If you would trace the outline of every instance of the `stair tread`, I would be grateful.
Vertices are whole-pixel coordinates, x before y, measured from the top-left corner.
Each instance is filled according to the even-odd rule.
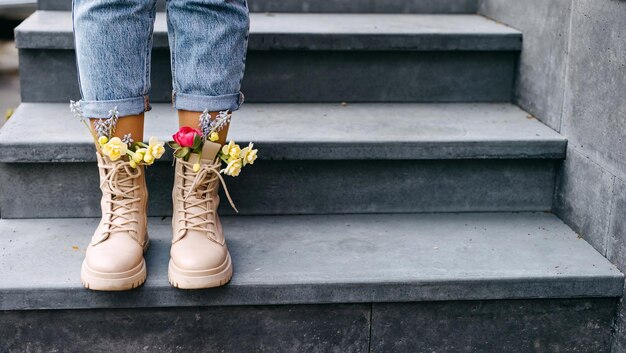
[[[334,103],[293,104],[289,103],[274,104],[248,103],[235,113],[229,136],[239,142],[254,141],[261,151],[262,157],[268,159],[336,159],[459,159],[482,158],[564,158],[567,141],[564,137],[512,104],[426,104],[398,103],[372,104],[364,103],[343,105]],[[68,103],[23,103],[0,131],[0,162],[95,161],[92,139],[83,124],[69,112]],[[146,119],[146,136],[156,136],[164,140],[171,140],[171,134],[177,129],[175,113],[169,104],[154,104]],[[45,126],[45,129],[32,129],[31,126]],[[163,158],[171,158],[169,153]]]
[[[90,234],[97,224],[97,219],[44,219],[0,220],[1,267],[4,275],[0,277],[0,310],[117,307],[155,307],[178,306],[381,302],[534,298],[621,297],[623,276],[616,268],[555,216],[547,213],[465,213],[461,214],[402,214],[307,216],[223,217],[223,223],[234,266],[234,276],[230,284],[221,288],[196,291],[183,291],[171,288],[166,277],[172,226],[170,218],[153,218],[149,220],[151,246],[146,255],[149,276],[146,284],[138,290],[118,293],[98,293],[85,290],[80,284],[79,271]]]
[[[462,14],[366,14],[252,13],[249,41],[249,49],[254,50],[285,49],[331,50],[521,50],[522,32],[478,15]],[[72,33],[71,13],[67,11],[37,11],[16,28],[16,44],[19,49],[72,49],[74,45]],[[153,46],[157,48],[168,48],[165,13],[157,13],[155,22]]]

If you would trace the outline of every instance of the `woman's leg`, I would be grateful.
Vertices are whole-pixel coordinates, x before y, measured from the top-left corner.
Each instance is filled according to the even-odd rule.
[[[240,88],[244,70],[249,24],[246,0],[169,0],[167,7],[169,36],[172,53],[173,103],[178,112],[180,126],[200,127],[199,118],[203,111],[208,111],[213,119],[221,111],[233,111],[238,109],[243,100]],[[206,152],[201,155],[191,155],[188,162],[176,158],[175,182],[173,196],[173,239],[168,275],[173,286],[186,289],[215,287],[226,284],[232,276],[232,266],[217,212],[219,201],[218,191],[220,180],[221,160],[215,160],[215,148],[212,153]],[[220,130],[220,143],[225,142],[227,129]]]
[[[180,126],[199,127],[199,116],[204,110],[208,110],[213,118],[221,111],[227,110],[234,111],[238,109],[243,100],[240,89],[244,71],[249,24],[248,8],[245,0],[169,0],[167,6],[168,26],[171,55],[173,86],[173,103],[178,112]],[[220,132],[220,142],[224,142],[226,138],[227,128]]]
[[[120,137],[130,133],[135,141],[143,140],[143,113],[149,109],[148,94],[150,87],[150,59],[152,44],[152,34],[157,0],[127,0],[123,1],[91,0],[73,0],[73,20],[78,74],[82,99],[81,106],[83,114],[93,120],[107,117],[111,109],[117,109],[120,118],[114,135]]]
[[[149,75],[153,25],[155,13],[156,0],[73,0],[73,20],[78,72],[82,98],[80,106],[83,115],[94,120],[107,118],[115,114],[118,118],[113,136],[120,137],[130,133],[133,140],[138,141],[143,140],[143,114],[149,107],[147,95],[150,87]],[[125,290],[137,287],[145,281],[147,273],[143,254],[148,245],[146,212],[147,194],[143,165],[132,167],[130,162],[123,159],[114,160],[97,153],[100,179],[100,186],[103,196],[101,201],[102,217],[87,249],[81,272],[81,279],[86,288],[98,290]]]

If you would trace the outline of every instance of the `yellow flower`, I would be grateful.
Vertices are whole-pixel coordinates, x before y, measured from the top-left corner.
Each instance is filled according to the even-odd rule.
[[[194,172],[198,172],[200,169],[200,164],[196,163],[193,166],[193,170]]]
[[[257,158],[257,154],[258,150],[251,147],[253,147],[253,143],[249,143],[249,145],[241,150],[241,154],[240,157],[242,158],[243,162],[243,166],[245,166],[248,164],[252,165]]]
[[[212,142],[218,141],[219,139],[220,138],[218,133],[216,132],[212,132],[209,137],[209,140]]]
[[[148,165],[152,165],[154,163],[155,159],[155,158],[152,154],[148,153],[146,153],[143,158],[144,162]]]
[[[232,162],[233,161],[241,159],[242,158],[230,156],[229,157],[226,161],[227,164]]]
[[[107,137],[105,136],[101,136],[98,138],[98,142],[100,146],[102,146],[108,142],[109,141]]]
[[[239,158],[241,151],[240,146],[236,144],[235,144],[233,140],[231,140],[228,145],[224,145],[222,148],[222,152],[224,155],[228,155],[230,160],[234,159]]]
[[[107,142],[107,143],[102,146],[102,153],[107,156],[113,161],[117,160],[127,153],[128,149],[127,145],[121,141],[120,137],[114,137]]]
[[[221,172],[227,175],[235,177],[239,175],[241,171],[242,165],[242,160],[240,159],[236,159],[228,163],[227,167],[225,169],[221,170]]]
[[[136,168],[137,166],[137,162],[135,162],[132,158],[129,162],[129,163],[132,168]]]
[[[136,164],[141,163],[141,162],[146,154],[147,150],[144,148],[138,148],[132,155],[132,159]]]
[[[159,159],[163,155],[165,151],[163,142],[158,140],[156,137],[151,137],[149,140],[148,153],[152,155],[155,159]]]

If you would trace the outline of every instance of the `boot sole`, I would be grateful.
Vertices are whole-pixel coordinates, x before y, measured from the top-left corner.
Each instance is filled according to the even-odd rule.
[[[81,269],[81,281],[84,287],[91,290],[100,291],[121,291],[130,290],[141,286],[146,281],[147,275],[147,270],[145,260],[143,257],[140,264],[134,268],[128,271],[117,273],[104,273],[93,270],[89,268],[85,260],[83,261]],[[148,247],[148,241],[144,247],[144,255]]]
[[[170,284],[174,287],[181,289],[197,289],[212,288],[222,286],[226,284],[231,280],[233,271],[232,268],[231,256],[229,254],[224,263],[218,267],[214,269],[202,271],[190,271],[181,269],[175,265],[171,259],[170,259],[168,271],[168,277]],[[216,273],[212,273],[210,272],[220,271]]]

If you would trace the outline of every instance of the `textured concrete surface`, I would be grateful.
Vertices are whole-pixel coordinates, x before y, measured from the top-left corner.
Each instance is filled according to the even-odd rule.
[[[606,257],[619,268],[626,271],[626,219],[623,214],[626,214],[626,181],[616,178],[615,184],[613,192],[614,197],[612,203],[612,218]],[[626,352],[626,305],[622,302],[617,320],[617,332],[614,339],[613,352],[618,353]]]
[[[520,50],[523,37],[519,31],[476,15],[362,14],[251,14],[249,50],[291,49],[296,50],[415,50],[423,51],[436,50]],[[16,44],[19,49],[72,49],[74,45],[72,32],[71,15],[69,11],[38,11],[16,28]],[[168,48],[165,14],[159,13],[156,17],[154,32],[154,48]]]
[[[613,192],[612,208],[611,213],[612,217],[606,254],[607,258],[618,267],[622,271],[626,271],[626,219],[623,214],[626,214],[626,182],[616,177]],[[626,306],[622,300],[616,322],[617,324],[616,332],[613,343],[613,352],[618,353],[626,352]]]
[[[397,353],[427,352],[450,353],[494,352],[503,353],[570,352],[609,353],[613,320],[617,307],[617,300],[607,299],[586,300],[505,301],[399,304],[373,304],[372,315],[371,352],[376,353],[390,352]]]
[[[625,129],[626,105],[622,94],[626,80],[626,59],[623,54],[626,50],[626,1],[594,1],[580,0],[573,3],[570,52],[562,127],[561,131],[571,138],[571,146],[578,150],[606,172],[613,176],[615,183],[612,197],[606,197],[603,201],[613,205],[609,220],[611,227],[608,236],[607,256],[619,266],[623,268],[623,243],[626,236],[622,229],[624,216],[623,209],[624,189],[623,180],[626,180],[626,149],[623,142],[626,138]],[[616,322],[617,332],[614,339],[613,353],[626,353],[626,309],[623,304]],[[592,214],[596,217],[604,210],[598,209]],[[584,181],[591,185],[597,181],[589,179]],[[572,174],[571,178],[579,178],[578,174]]]
[[[616,307],[616,299],[571,299],[567,300],[528,300],[478,301],[399,304],[352,305],[191,308],[178,308],[114,310],[61,310],[0,312],[0,349],[9,352],[87,352],[189,351],[198,352],[411,352],[595,352],[608,352],[611,319]]]
[[[554,203],[555,213],[567,223],[599,252],[605,255],[611,218],[611,200],[613,191],[614,177],[592,161],[575,150],[569,148],[567,158],[558,172]]]
[[[245,307],[90,310],[61,310],[0,312],[0,349],[9,352],[136,352],[140,351],[245,352],[473,352],[608,352],[611,320],[616,308],[616,299],[564,299],[554,300],[476,301],[402,304],[344,305]]]
[[[481,12],[509,24],[524,33],[524,45],[520,66],[519,93],[518,101],[525,108],[550,125],[558,128],[569,141],[568,157],[558,177],[555,204],[556,212],[599,251],[622,268],[624,252],[623,211],[626,147],[624,149],[626,105],[622,96],[626,79],[626,60],[623,54],[626,50],[626,2],[606,0],[596,1],[587,0],[542,2],[538,1],[523,2],[498,0],[483,0]],[[614,339],[613,352],[626,352],[626,310],[622,307],[616,324],[618,332]],[[558,78],[565,64],[565,83]],[[520,8],[527,9],[524,16],[520,15]],[[563,104],[558,103],[558,95],[563,96]],[[562,109],[560,119],[557,113]]]
[[[608,259],[623,271],[626,271],[626,217],[623,216],[626,214],[626,181],[616,178],[613,189],[613,197],[611,213],[613,216],[611,220],[611,224],[608,241],[606,255]]]
[[[558,131],[560,127],[563,98],[565,87],[565,78],[570,21],[570,10],[571,0],[557,0],[553,1],[537,0],[524,1],[508,0],[480,0],[479,5],[479,13],[504,23],[524,33],[523,47],[519,61],[515,92],[515,102],[550,126]]]
[[[365,13],[475,13],[477,7],[476,0],[388,0],[384,1],[364,0],[327,0],[323,1],[313,0],[248,0],[248,5],[251,11],[256,12],[318,12]],[[56,10],[69,11],[71,7],[71,0],[39,0],[39,10]],[[159,11],[163,11],[165,7],[165,0],[158,0],[157,7]]]
[[[254,142],[261,152],[260,157],[266,160],[358,160],[363,159],[392,160],[413,159],[530,158],[541,159],[564,158],[566,142],[564,138],[535,119],[529,119],[527,113],[510,104],[387,104],[245,104],[233,116],[229,137],[240,143]],[[11,120],[0,132],[0,162],[95,161],[93,142],[84,125],[70,113],[67,103],[46,104],[26,103],[19,107]],[[176,113],[169,104],[155,104],[146,117],[146,136],[156,136],[165,141],[171,140],[171,134],[177,130]],[[45,127],[23,136],[22,132],[33,125]]]
[[[424,212],[531,211],[551,211],[556,162],[549,160],[532,160],[366,161],[260,161],[236,178],[227,178],[229,190],[241,214],[251,215],[286,214]],[[0,181],[2,218],[87,217],[100,216],[97,168],[94,163],[20,163],[16,164],[0,164]],[[147,174],[150,197],[149,214],[153,216],[171,216],[172,162],[162,162],[150,168]],[[232,213],[227,203],[222,203],[221,211]]]
[[[622,1],[583,1],[576,2],[573,8],[572,30],[568,76],[568,84],[565,97],[562,132],[570,138],[573,146],[584,151],[592,160],[612,171],[622,178],[626,175],[626,143],[626,101],[622,95],[626,79],[626,3]]]
[[[249,51],[246,61],[246,71],[242,86],[247,102],[491,102],[511,102],[514,79],[516,52],[506,51],[427,51],[290,51]],[[77,85],[74,51],[68,50],[21,49],[20,54],[22,96],[24,102],[65,102],[80,97]],[[171,102],[170,56],[168,50],[155,50],[153,54],[150,98],[152,102]]]
[[[0,280],[0,310],[39,309],[228,305],[388,302],[542,298],[614,297],[621,296],[623,276],[617,269],[553,215],[542,213],[470,213],[466,214],[419,215],[413,214],[327,216],[223,217],[224,228],[234,264],[234,277],[229,285],[213,290],[183,291],[172,288],[167,281],[167,266],[171,235],[170,219],[150,219],[151,247],[147,253],[148,279],[144,286],[131,292],[97,293],[83,289],[79,280],[80,265],[96,219],[0,220],[0,264],[4,273]]]
[[[326,352],[368,353],[370,308],[366,305],[230,307],[208,308],[171,308],[136,310],[69,310],[10,312],[0,312],[0,352],[66,352],[70,353],[99,352],[220,352],[228,353],[259,352],[275,353]]]
[[[242,88],[249,102],[428,102],[511,102],[513,88],[516,52],[510,51],[416,51],[412,52],[352,51],[331,52],[325,51],[254,51],[249,53],[246,63],[246,77],[243,82]]]

